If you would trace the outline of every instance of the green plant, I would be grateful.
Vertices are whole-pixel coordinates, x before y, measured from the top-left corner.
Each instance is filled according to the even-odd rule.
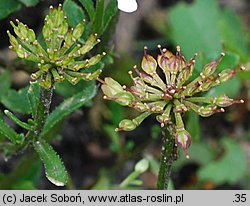
[[[1,134],[9,139],[13,145],[13,153],[21,150],[25,150],[28,146],[32,146],[35,150],[44,164],[47,178],[53,183],[58,186],[64,186],[67,182],[68,176],[65,168],[60,158],[49,144],[51,140],[48,135],[56,126],[60,122],[67,116],[75,110],[83,105],[95,95],[95,87],[93,84],[87,85],[78,93],[67,99],[50,114],[51,99],[54,91],[55,84],[66,80],[72,84],[76,84],[80,81],[85,80],[90,81],[97,78],[102,69],[92,72],[86,71],[87,68],[93,67],[100,62],[105,53],[95,55],[88,59],[83,57],[100,41],[97,37],[97,34],[91,34],[85,41],[83,45],[79,42],[85,27],[85,21],[78,23],[74,29],[69,28],[64,12],[60,4],[58,9],[50,8],[50,12],[45,19],[45,23],[42,31],[44,40],[43,44],[38,41],[33,30],[17,20],[17,26],[11,21],[16,37],[8,31],[11,45],[10,48],[16,52],[18,57],[32,62],[38,65],[38,71],[30,75],[33,81],[28,89],[23,90],[22,96],[27,95],[27,113],[31,112],[31,116],[27,122],[20,121],[10,110],[5,110],[5,114],[14,122],[25,130],[26,132],[19,134],[12,129],[1,119],[0,122],[0,130]],[[0,186],[4,187],[3,182]]]
[[[147,47],[144,48],[144,56],[141,63],[141,67],[143,71],[138,70],[135,65],[134,69],[138,76],[134,77],[131,70],[129,73],[134,85],[130,87],[122,86],[117,82],[109,77],[102,81],[102,91],[106,95],[102,98],[114,101],[122,105],[132,107],[143,114],[131,120],[126,118],[120,122],[116,131],[131,131],[141,124],[143,120],[152,114],[157,114],[156,118],[163,130],[163,139],[162,154],[157,185],[158,189],[167,189],[173,161],[177,159],[177,145],[184,150],[187,159],[189,155],[187,150],[191,143],[191,136],[186,130],[182,118],[182,114],[190,110],[203,117],[207,117],[219,112],[224,112],[223,107],[227,107],[235,103],[243,103],[243,100],[234,100],[224,95],[217,97],[196,96],[200,93],[206,92],[212,88],[221,84],[229,80],[239,71],[245,68],[241,67],[234,70],[224,70],[218,74],[214,74],[217,67],[225,55],[223,52],[217,61],[213,61],[204,66],[203,70],[198,77],[193,80],[188,80],[192,77],[195,61],[197,54],[188,62],[183,57],[179,46],[177,46],[177,51],[175,56],[169,51],[158,46],[161,53],[156,60],[151,56],[147,54]],[[159,75],[160,70],[164,75],[164,81]]]
[[[6,17],[12,13],[13,13],[21,9],[23,5],[24,6],[29,7],[34,6],[39,3],[40,0],[10,0],[6,1],[0,1],[0,19],[2,19]]]

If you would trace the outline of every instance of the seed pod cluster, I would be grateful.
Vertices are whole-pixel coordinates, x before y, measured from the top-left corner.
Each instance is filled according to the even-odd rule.
[[[85,21],[80,22],[75,28],[69,28],[66,17],[60,4],[56,10],[51,6],[48,14],[45,19],[45,23],[42,30],[42,34],[44,39],[45,45],[42,46],[38,41],[36,37],[35,32],[26,25],[17,20],[16,23],[10,22],[13,27],[16,37],[11,34],[10,31],[7,31],[11,44],[10,48],[17,53],[18,57],[37,63],[38,71],[30,75],[33,80],[38,80],[41,86],[48,89],[56,82],[60,82],[66,79],[68,81],[73,84],[77,83],[81,80],[92,80],[97,78],[101,72],[101,68],[93,73],[86,73],[85,69],[93,66],[100,62],[105,53],[95,55],[88,59],[83,59],[86,53],[90,52],[96,44],[100,42],[96,34],[90,34],[83,45],[79,43],[85,28]]]
[[[144,48],[144,55],[141,64],[142,71],[135,66],[134,70],[137,76],[133,76],[133,72],[129,71],[133,84],[131,87],[123,86],[116,81],[109,77],[105,78],[102,82],[102,90],[104,94],[104,99],[112,100],[122,105],[131,107],[143,113],[132,120],[126,119],[121,121],[116,131],[129,131],[133,130],[140,125],[143,120],[152,114],[156,114],[156,118],[162,128],[169,124],[175,124],[175,136],[176,142],[185,152],[189,158],[187,150],[191,142],[190,134],[186,130],[182,118],[182,114],[190,110],[201,116],[206,117],[210,116],[216,113],[226,111],[221,107],[227,107],[235,103],[243,103],[243,100],[233,100],[225,95],[217,97],[208,97],[198,96],[199,93],[203,93],[216,86],[232,78],[239,71],[244,69],[242,66],[233,70],[224,70],[220,73],[215,73],[217,67],[225,54],[221,52],[221,55],[217,61],[213,61],[204,66],[203,70],[198,77],[191,81],[189,80],[193,74],[194,67],[197,54],[195,54],[193,58],[188,61],[182,56],[180,47],[177,45],[177,50],[175,55],[166,49],[159,46],[160,53],[156,59],[147,53],[147,47]]]

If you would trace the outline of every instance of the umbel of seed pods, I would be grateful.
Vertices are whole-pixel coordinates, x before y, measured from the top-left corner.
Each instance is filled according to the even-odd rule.
[[[163,50],[159,44],[160,53],[156,59],[147,54],[147,47],[144,48],[144,55],[141,64],[142,71],[138,69],[134,65],[134,70],[137,76],[133,76],[133,71],[128,71],[133,81],[133,86],[129,87],[125,86],[121,86],[118,82],[109,77],[104,80],[101,87],[104,94],[104,99],[112,100],[122,105],[131,107],[142,113],[134,119],[125,119],[120,122],[116,131],[130,131],[135,129],[146,118],[152,114],[156,114],[156,118],[162,128],[169,124],[175,124],[175,138],[176,142],[184,151],[187,158],[189,158],[188,151],[191,141],[190,135],[186,130],[182,118],[182,114],[190,110],[203,117],[207,117],[219,112],[224,112],[223,107],[227,107],[235,103],[243,103],[243,100],[234,100],[225,95],[217,97],[199,97],[198,94],[207,91],[213,87],[217,86],[233,77],[239,70],[244,70],[244,66],[233,70],[223,70],[221,73],[215,74],[216,68],[225,54],[221,52],[221,55],[217,61],[213,61],[204,66],[203,70],[198,77],[191,81],[190,80],[194,69],[195,61],[197,54],[187,62],[181,54],[181,48],[177,46],[176,56],[165,48]],[[161,78],[160,73],[163,73],[164,78]]]
[[[97,38],[97,34],[91,34],[82,46],[79,41],[84,31],[85,25],[85,19],[74,28],[69,28],[66,17],[62,9],[62,4],[56,10],[51,6],[48,14],[45,19],[45,23],[42,30],[43,37],[45,42],[45,46],[43,46],[39,43],[33,30],[28,28],[28,26],[16,20],[16,26],[12,21],[11,24],[14,28],[15,38],[8,30],[7,32],[9,36],[11,45],[10,48],[17,53],[18,57],[37,63],[39,70],[31,75],[32,80],[38,80],[41,86],[48,89],[56,82],[60,82],[66,79],[68,81],[73,84],[78,83],[81,79],[88,80],[96,79],[102,71],[100,69],[92,73],[87,73],[83,70],[97,64],[101,59],[105,53],[94,56],[89,59],[82,60],[82,57],[91,50],[101,40]]]

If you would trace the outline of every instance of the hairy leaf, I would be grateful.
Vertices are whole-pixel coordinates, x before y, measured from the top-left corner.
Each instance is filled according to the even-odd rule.
[[[51,131],[57,124],[58,123],[64,119],[73,112],[85,104],[91,99],[93,98],[96,93],[96,91],[95,84],[91,84],[82,89],[82,91],[76,94],[62,102],[48,117],[41,135],[43,137]]]
[[[73,85],[66,81],[63,82],[58,84],[56,84],[55,91],[63,97],[66,98],[72,97],[73,95],[77,93],[82,92],[83,88],[94,88],[95,82],[96,81],[80,81],[78,84],[74,85]]]
[[[5,123],[1,118],[0,121],[0,133],[7,138],[14,144],[19,144],[23,142],[24,138],[23,134],[18,134],[11,128],[6,124]]]
[[[28,90],[27,95],[29,105],[31,109],[31,111],[33,118],[36,116],[37,110],[37,104],[38,106],[40,95],[39,97],[40,92],[40,88],[38,83],[34,83],[32,84],[31,84]]]
[[[54,184],[57,186],[63,186],[67,183],[68,177],[66,170],[60,158],[54,150],[48,143],[43,140],[40,140],[34,143],[34,147],[43,163],[45,168],[46,177]]]
[[[2,104],[10,110],[13,111],[18,112],[22,114],[27,114],[31,113],[31,109],[29,105],[28,99],[26,95],[28,92],[28,87],[25,87],[25,88],[18,90],[20,91],[13,90],[9,90],[7,94],[3,96],[2,96],[1,100]]]

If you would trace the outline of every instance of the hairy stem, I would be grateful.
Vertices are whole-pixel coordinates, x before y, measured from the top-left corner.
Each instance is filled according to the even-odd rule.
[[[173,162],[173,161],[177,159],[177,147],[175,142],[174,131],[175,129],[173,124],[169,124],[167,127],[162,130],[163,140],[163,144],[161,154],[160,166],[157,183],[157,189],[161,190],[166,189],[168,189],[168,186],[170,178]]]
[[[48,116],[51,103],[52,96],[53,92],[53,86],[49,89],[45,89],[42,87],[41,86],[40,94],[40,98],[39,102],[37,106],[37,113],[35,117],[34,118],[35,124],[36,124],[34,132],[34,138],[36,141],[39,137],[44,126],[47,116]]]

